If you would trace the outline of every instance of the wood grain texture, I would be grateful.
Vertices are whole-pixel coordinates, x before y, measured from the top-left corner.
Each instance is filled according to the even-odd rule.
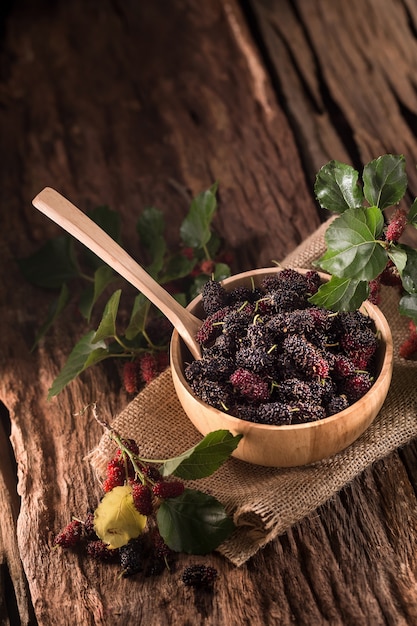
[[[0,311],[2,322],[2,348],[0,352],[0,399],[5,408],[1,416],[9,419],[14,460],[6,450],[6,435],[1,437],[0,559],[1,575],[0,613],[2,622],[46,625],[78,624],[217,625],[409,625],[417,622],[416,549],[416,443],[374,465],[337,496],[237,570],[215,553],[205,560],[219,569],[220,583],[214,597],[198,597],[178,583],[182,567],[200,559],[181,557],[176,571],[154,580],[122,580],[116,570],[50,548],[55,534],[74,515],[82,515],[97,503],[101,490],[85,455],[96,445],[102,432],[96,423],[76,414],[90,401],[97,401],[106,417],[117,414],[130,399],[120,388],[119,371],[113,364],[95,366],[50,403],[46,400],[47,391],[85,327],[73,304],[36,351],[30,352],[35,332],[45,317],[50,295],[23,282],[15,260],[35,250],[59,229],[35,211],[30,201],[43,187],[51,184],[85,210],[104,203],[120,211],[123,219],[123,236],[130,254],[141,259],[133,227],[142,208],[154,204],[168,217],[170,242],[174,243],[191,195],[220,180],[218,227],[236,256],[237,272],[281,258],[317,227],[320,218],[310,188],[316,169],[331,157],[359,163],[386,151],[406,153],[413,188],[417,183],[412,163],[417,162],[415,72],[417,12],[412,0],[353,0],[349,3],[255,0],[241,4],[225,0],[137,3],[132,0],[94,3],[35,0],[10,0],[2,15],[0,59],[0,191]]]

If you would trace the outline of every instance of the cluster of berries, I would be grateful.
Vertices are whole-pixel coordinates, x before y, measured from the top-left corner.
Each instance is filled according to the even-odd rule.
[[[55,537],[54,546],[65,548],[78,548],[90,557],[105,562],[119,563],[122,569],[122,577],[128,577],[141,572],[148,576],[160,574],[165,568],[170,569],[177,555],[165,543],[158,530],[155,519],[155,514],[161,499],[177,497],[183,493],[185,486],[181,480],[164,478],[155,465],[143,463],[135,457],[139,454],[139,448],[133,439],[122,440],[124,449],[119,448],[113,458],[108,462],[103,488],[106,494],[116,487],[131,485],[134,505],[138,512],[147,517],[147,530],[121,548],[111,549],[96,535],[94,527],[94,513],[89,513],[85,520],[74,519]],[[126,454],[127,449],[132,456]]]
[[[166,568],[170,568],[176,557],[175,553],[165,544],[156,527],[142,534],[138,538],[130,540],[126,545],[119,548],[111,549],[97,536],[94,530],[94,514],[89,512],[85,520],[73,519],[54,539],[53,546],[69,549],[77,549],[92,559],[106,563],[118,564],[121,568],[123,577],[129,577],[139,573],[143,573],[147,577],[161,574]]]
[[[131,394],[136,393],[141,390],[143,386],[148,384],[167,368],[169,359],[166,351],[153,353],[148,351],[135,360],[126,362],[123,368],[123,385],[126,391]]]
[[[202,291],[203,307],[207,315],[196,337],[203,349],[202,359],[191,362],[185,367],[185,376],[195,394],[212,406],[245,420],[273,425],[297,424],[321,419],[345,409],[365,394],[374,382],[378,338],[373,320],[360,311],[335,313],[311,304],[308,299],[318,290],[321,281],[318,272],[312,271],[302,274],[291,268],[266,276],[259,288],[237,287],[228,293],[218,281],[208,281]]]

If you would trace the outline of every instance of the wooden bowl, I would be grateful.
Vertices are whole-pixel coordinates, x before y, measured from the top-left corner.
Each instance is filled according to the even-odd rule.
[[[380,336],[380,346],[378,352],[377,379],[371,388],[361,399],[344,410],[321,420],[303,424],[272,426],[254,423],[237,418],[208,405],[193,393],[184,376],[184,364],[193,360],[183,342],[175,330],[172,335],[170,357],[173,382],[180,402],[186,414],[201,434],[205,435],[214,430],[226,429],[235,434],[244,434],[233,456],[248,463],[273,467],[287,467],[307,465],[329,457],[344,449],[356,440],[368,427],[376,417],[383,404],[390,385],[393,365],[393,351],[392,336],[386,319],[379,309],[367,301],[363,306],[363,310],[373,319]],[[259,286],[265,276],[280,271],[278,268],[265,268],[238,274],[221,282],[226,289],[232,289],[238,286],[251,286],[253,279],[255,286]],[[204,318],[201,296],[197,296],[187,307],[197,317]],[[328,280],[328,276],[322,275],[323,280]],[[307,270],[296,270],[302,272]]]

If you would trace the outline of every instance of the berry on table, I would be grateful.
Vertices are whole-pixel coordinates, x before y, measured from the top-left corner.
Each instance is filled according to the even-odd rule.
[[[72,548],[79,544],[81,540],[83,531],[83,524],[78,520],[72,520],[55,538],[53,544],[55,546],[59,546],[63,548]]]
[[[216,569],[210,566],[207,566],[203,564],[195,564],[185,568],[182,574],[182,581],[185,586],[197,589],[203,589],[212,590],[217,579],[218,573]]]

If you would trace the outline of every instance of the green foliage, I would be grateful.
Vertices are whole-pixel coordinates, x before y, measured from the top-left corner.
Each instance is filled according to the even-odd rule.
[[[234,531],[234,524],[232,520],[227,514],[223,505],[215,498],[200,491],[190,489],[186,489],[181,496],[164,500],[157,513],[157,520],[159,531],[166,544],[174,551],[202,555],[210,553]]]
[[[405,292],[400,304],[400,311],[417,321],[417,252],[412,248],[386,236],[389,222],[384,211],[404,200],[407,189],[407,179],[404,156],[386,154],[372,161],[363,168],[361,189],[359,173],[350,166],[332,160],[323,166],[317,175],[315,185],[315,194],[321,206],[340,215],[330,224],[325,234],[326,250],[316,265],[331,275],[331,280],[326,284],[311,298],[311,302],[335,311],[358,309],[369,294],[369,282],[380,279],[387,267],[395,269]],[[417,201],[415,199],[406,215],[406,224],[417,227]]]
[[[76,300],[81,315],[91,327],[93,319],[99,319],[97,327],[89,330],[75,346],[62,370],[54,381],[49,392],[49,397],[55,396],[88,367],[107,358],[121,357],[130,360],[147,351],[167,351],[168,345],[152,342],[146,331],[150,319],[160,315],[140,292],[132,299],[129,320],[124,329],[119,327],[118,318],[119,309],[123,294],[120,288],[123,280],[94,254],[65,234],[47,241],[43,247],[28,257],[19,260],[20,269],[27,280],[34,285],[58,292],[50,307],[47,317],[36,335],[35,344],[47,333],[70,302]],[[217,183],[193,199],[180,227],[178,250],[169,252],[165,237],[165,225],[164,213],[153,207],[145,208],[137,220],[137,230],[140,248],[144,255],[146,270],[161,284],[174,293],[176,299],[184,306],[199,293],[203,284],[213,275],[217,280],[230,276],[230,268],[220,259],[221,240],[213,230],[213,220],[217,207],[216,195]],[[110,236],[121,244],[121,231],[120,216],[106,206],[94,208],[90,215]],[[100,304],[106,295],[108,300],[100,315]],[[123,301],[124,311],[129,305],[128,301]]]
[[[218,469],[230,455],[237,446],[242,437],[241,435],[233,436],[228,430],[218,430],[210,433],[198,444],[181,455],[171,459],[166,460],[160,470],[163,476],[172,475],[185,479],[199,479],[210,475]]]

